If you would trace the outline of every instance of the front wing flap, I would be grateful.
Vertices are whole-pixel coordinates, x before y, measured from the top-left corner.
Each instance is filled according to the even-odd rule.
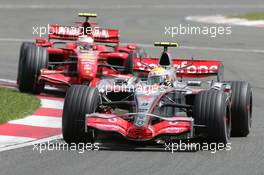
[[[160,135],[177,135],[183,133],[190,132],[189,137],[193,137],[193,119],[189,117],[178,117],[180,116],[168,118],[168,120],[162,120],[162,121],[147,127],[136,127],[133,123],[128,121],[123,118],[128,116],[118,116],[111,114],[104,114],[94,113],[92,114],[87,114],[86,117],[86,132],[88,131],[88,127],[96,128],[96,129],[104,131],[115,132],[119,133],[125,137],[129,139],[136,140],[150,140],[159,136]]]

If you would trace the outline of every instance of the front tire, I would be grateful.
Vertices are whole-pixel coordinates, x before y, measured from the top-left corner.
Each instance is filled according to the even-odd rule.
[[[98,107],[99,102],[100,98],[98,89],[90,87],[88,87],[84,85],[72,85],[68,90],[65,98],[63,110],[62,125],[62,131],[64,140],[68,143],[77,143],[94,142],[95,137],[93,132],[90,129],[86,134],[85,129],[85,124],[86,126],[85,119],[85,115],[88,114],[95,112]]]
[[[231,104],[232,118],[232,131],[231,135],[233,136],[240,137],[245,137],[250,133],[252,120],[252,90],[250,85],[248,82],[240,81],[230,81],[232,92],[232,96],[231,100],[232,106]]]
[[[21,83],[20,82],[20,76],[19,76],[21,73],[21,67],[23,66],[23,62],[25,57],[27,48],[33,45],[36,45],[32,42],[23,42],[21,45],[20,49],[19,58],[18,66],[17,77],[17,84]]]
[[[230,138],[231,129],[230,106],[228,98],[227,100],[227,96],[223,91],[213,90],[209,90],[207,91],[203,91],[198,93],[195,97],[193,112],[194,123],[197,125],[202,125],[201,127],[197,127],[196,130],[196,134],[206,136],[209,142],[221,143],[226,144],[229,142]]]
[[[37,45],[28,45],[25,51],[25,57],[22,59],[18,77],[19,80],[18,89],[22,92],[37,94],[38,94],[43,90],[44,86],[44,84],[39,82],[38,78],[40,74],[40,70],[43,68],[47,68],[48,64],[48,53],[46,48],[35,46]]]

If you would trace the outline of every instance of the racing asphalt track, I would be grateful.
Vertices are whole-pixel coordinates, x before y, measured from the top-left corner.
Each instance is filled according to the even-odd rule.
[[[0,153],[0,174],[12,175],[19,174],[33,175],[38,174],[70,174],[108,175],[151,174],[187,174],[213,174],[217,175],[228,174],[236,175],[249,174],[264,175],[264,119],[263,115],[264,93],[264,50],[263,43],[264,29],[251,27],[232,27],[232,35],[213,38],[206,36],[181,36],[174,38],[164,35],[164,26],[176,26],[180,23],[187,26],[184,16],[193,15],[232,14],[264,10],[264,2],[260,0],[226,0],[218,1],[206,0],[200,1],[194,0],[182,1],[176,0],[130,1],[116,0],[111,2],[107,0],[103,1],[93,1],[77,0],[73,1],[53,0],[42,1],[30,0],[23,2],[19,0],[0,0],[0,78],[16,79],[16,73],[19,47],[23,39],[32,39],[32,26],[53,23],[69,24],[75,19],[79,19],[75,16],[79,11],[98,12],[98,22],[103,26],[121,28],[122,42],[136,42],[146,44],[151,44],[155,41],[163,40],[176,41],[185,47],[176,51],[174,56],[183,57],[219,58],[225,62],[225,79],[242,80],[248,81],[253,85],[254,97],[253,130],[247,138],[232,138],[232,151],[220,151],[215,154],[201,151],[193,153],[180,152],[172,154],[168,152],[147,150],[143,151],[130,151],[125,149],[119,150],[87,151],[82,154],[72,151],[47,151],[41,154],[32,150],[33,146],[26,147]],[[160,49],[146,48],[151,55],[160,54]],[[194,26],[201,26],[202,24],[188,22]],[[38,5],[37,1],[43,5],[35,6],[27,6],[31,4]],[[58,6],[54,5],[64,3]]]

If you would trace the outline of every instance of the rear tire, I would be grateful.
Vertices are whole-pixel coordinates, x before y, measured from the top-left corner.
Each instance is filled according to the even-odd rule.
[[[62,131],[64,140],[68,143],[79,143],[94,142],[95,137],[93,132],[90,129],[86,134],[85,129],[85,115],[88,114],[95,112],[98,106],[100,100],[99,93],[98,89],[81,85],[72,85],[68,90],[65,98],[63,110],[62,125]]]
[[[230,104],[228,99],[227,101],[227,95],[222,91],[213,90],[209,90],[207,91],[203,91],[198,93],[195,97],[194,105],[193,110],[194,123],[197,125],[203,125],[206,127],[197,127],[195,131],[197,135],[201,134],[207,138],[209,142],[221,143],[226,144],[229,142],[230,138],[231,127],[230,108]]]
[[[25,57],[21,60],[21,64],[18,77],[19,81],[18,87],[21,92],[25,92],[29,93],[38,94],[42,91],[44,87],[44,83],[38,82],[38,78],[40,74],[40,70],[43,68],[47,68],[48,64],[48,53],[46,48],[35,46],[37,45],[33,45],[29,44],[25,50]]]
[[[231,100],[232,106],[231,104],[232,126],[232,130],[231,134],[232,136],[241,137],[245,137],[250,133],[252,120],[252,90],[250,85],[248,82],[240,81],[230,81],[232,92],[232,96]]]

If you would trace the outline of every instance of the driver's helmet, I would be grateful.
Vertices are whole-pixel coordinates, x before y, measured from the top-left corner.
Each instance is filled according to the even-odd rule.
[[[87,50],[92,49],[94,43],[94,39],[90,36],[84,35],[83,36],[79,36],[78,39],[77,44],[79,49],[83,50]]]
[[[152,85],[156,84],[161,85],[166,85],[171,86],[172,80],[172,76],[169,71],[165,69],[162,67],[157,67],[155,68],[149,73],[148,78],[148,84]]]

